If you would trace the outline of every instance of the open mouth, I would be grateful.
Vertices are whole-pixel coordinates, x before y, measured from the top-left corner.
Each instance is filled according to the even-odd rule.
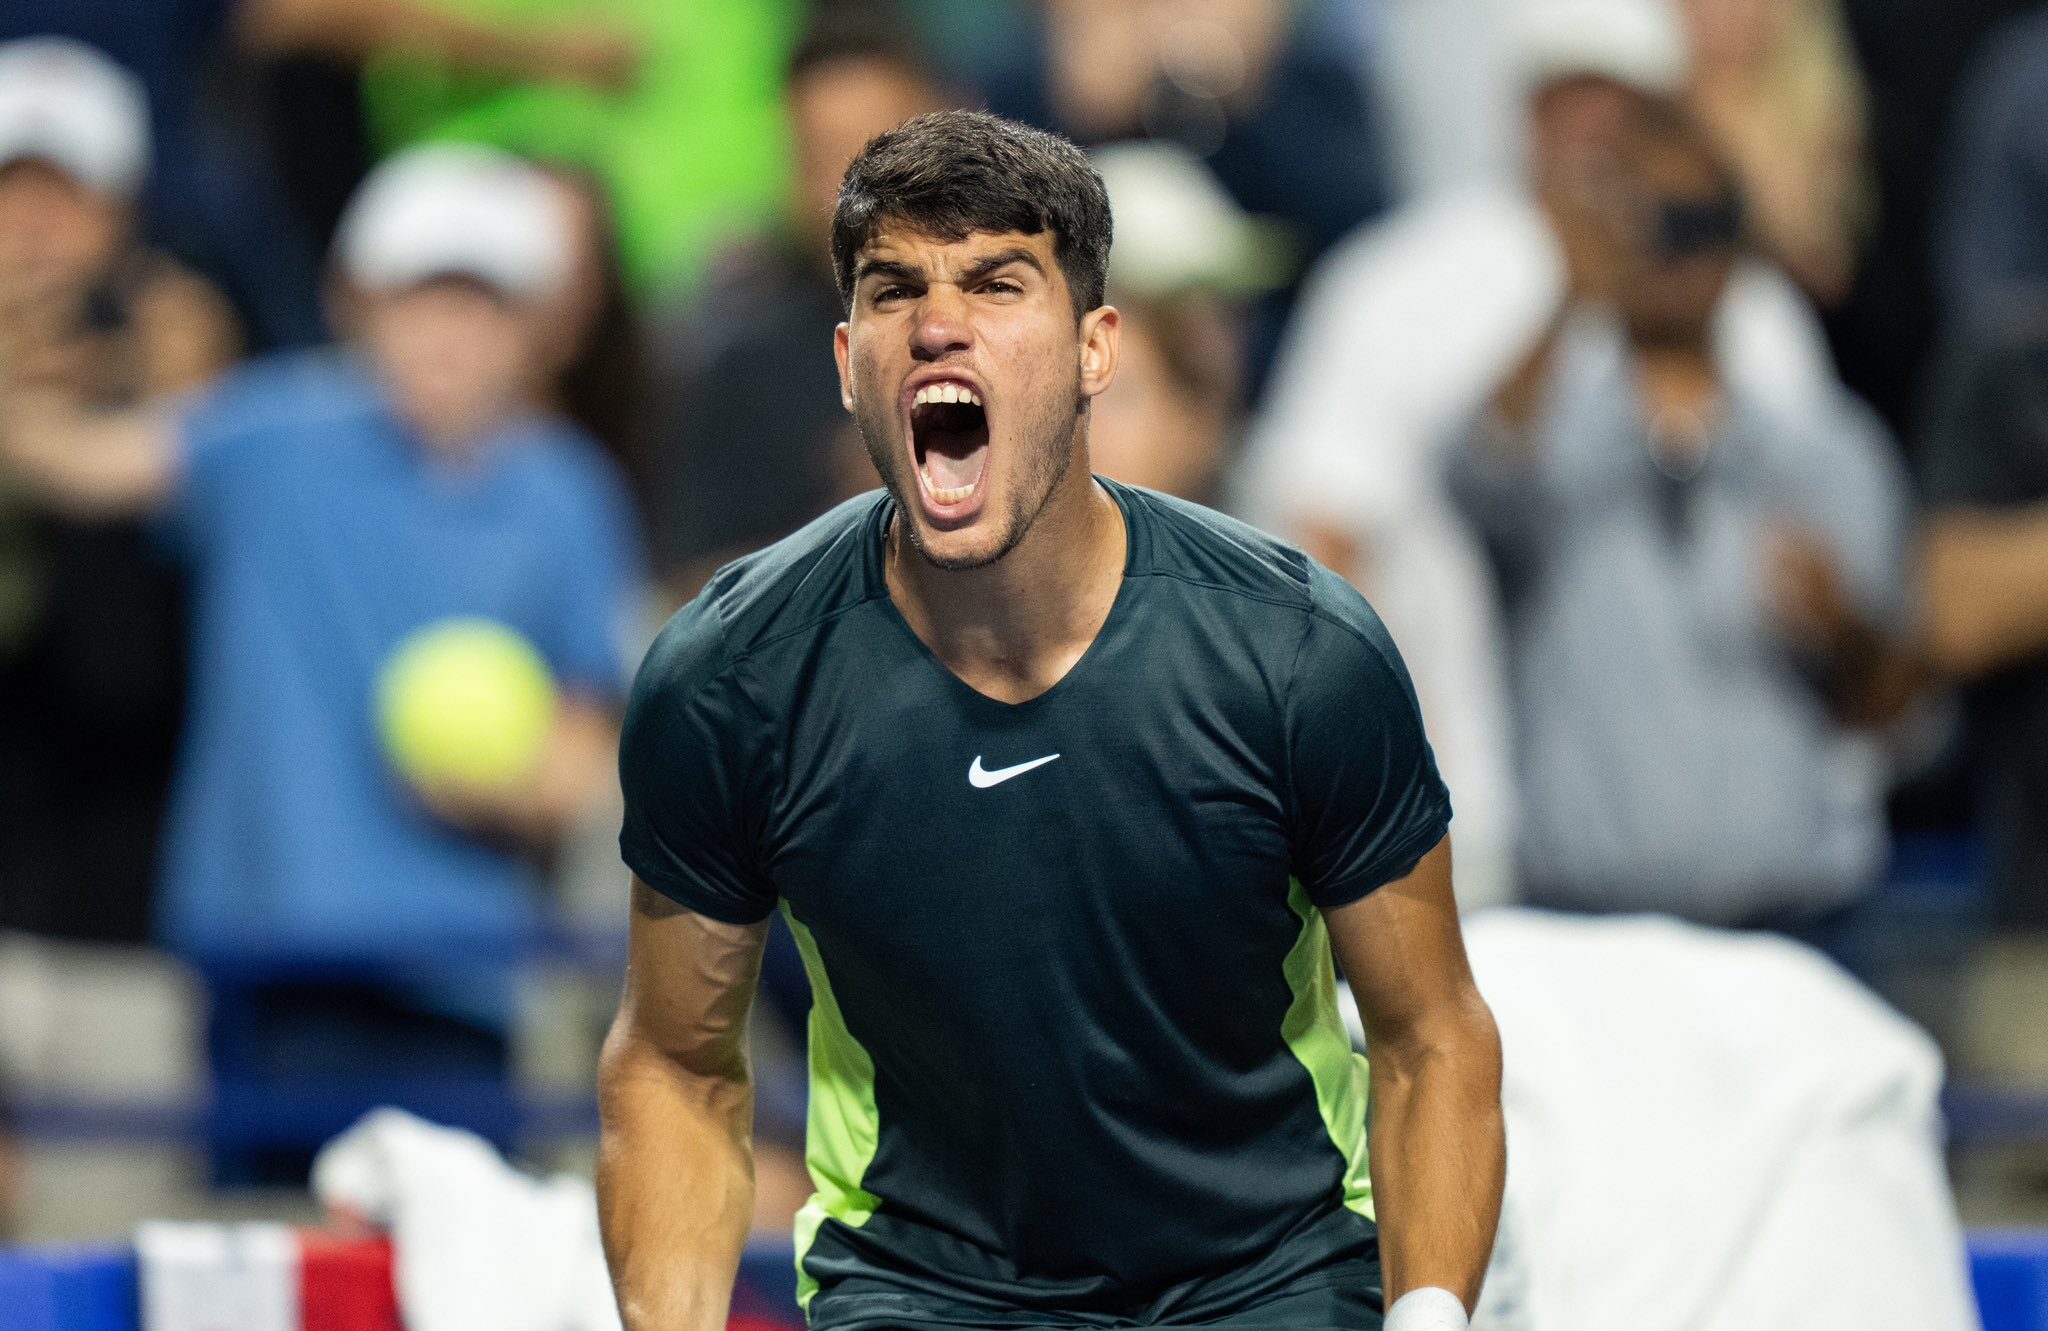
[[[964,384],[946,382],[923,385],[917,391],[910,410],[910,433],[915,465],[926,497],[939,510],[959,508],[976,496],[986,472],[989,448],[989,433],[985,407],[978,393]]]

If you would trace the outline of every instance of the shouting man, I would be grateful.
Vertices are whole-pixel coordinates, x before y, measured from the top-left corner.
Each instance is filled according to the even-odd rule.
[[[814,988],[808,1162],[818,1191],[796,1226],[801,1296],[814,1329],[1200,1325],[1318,1331],[1401,1330],[1463,1328],[1488,1258],[1504,1172],[1497,1035],[1466,967],[1450,883],[1447,803],[1403,667],[1375,614],[1345,583],[1293,550],[1206,510],[1091,475],[1088,406],[1116,375],[1120,315],[1102,302],[1111,222],[1100,177],[1068,142],[982,113],[922,116],[872,141],[847,170],[832,228],[833,258],[848,312],[834,340],[843,393],[885,486],[723,572],[669,624],[641,670],[623,734],[624,856],[636,875],[630,979],[603,1065],[602,1209],[614,1276],[631,1331],[721,1328],[751,1209],[750,1092],[742,1035],[769,913],[780,907],[804,952]],[[1351,1051],[1337,1008],[1332,943],[1364,1013],[1373,1073],[1369,1155],[1366,1065]]]

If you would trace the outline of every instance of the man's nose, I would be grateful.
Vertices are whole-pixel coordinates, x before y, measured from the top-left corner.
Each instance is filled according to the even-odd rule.
[[[963,296],[957,288],[948,284],[936,283],[928,288],[921,301],[912,334],[913,359],[924,361],[938,360],[951,353],[968,350],[972,343],[972,333]]]

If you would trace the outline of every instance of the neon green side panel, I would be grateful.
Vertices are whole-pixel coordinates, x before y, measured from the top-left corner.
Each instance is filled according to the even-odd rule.
[[[806,1310],[819,1285],[805,1269],[805,1261],[819,1229],[828,1218],[853,1227],[865,1226],[880,1200],[860,1186],[877,1150],[879,1127],[872,1058],[848,1032],[812,935],[784,906],[782,910],[801,952],[813,993],[808,1036],[810,1091],[807,1124],[806,1163],[816,1192],[798,1213],[794,1229],[799,1302]]]
[[[1294,998],[1283,1020],[1283,1037],[1312,1079],[1324,1124],[1345,1161],[1345,1206],[1370,1218],[1375,1217],[1368,1161],[1366,1122],[1369,1072],[1365,1058],[1354,1051],[1337,1004],[1335,970],[1326,924],[1298,881],[1291,884],[1289,906],[1302,919],[1303,931],[1282,965]]]

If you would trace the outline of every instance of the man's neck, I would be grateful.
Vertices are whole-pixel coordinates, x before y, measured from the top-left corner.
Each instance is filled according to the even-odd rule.
[[[1121,586],[1129,537],[1119,505],[1090,475],[1084,448],[1022,541],[1002,559],[976,570],[945,570],[932,565],[910,545],[899,513],[887,537],[886,574],[890,596],[912,629],[948,668],[975,690],[1005,703],[1021,703],[1049,690],[1075,665],[1100,631]]]
[[[1725,406],[1719,376],[1709,345],[1703,340],[1696,344],[1639,347],[1636,352],[1637,378],[1645,424],[1654,446],[1672,463],[1683,465],[1695,462],[1706,451],[1719,427]]]

